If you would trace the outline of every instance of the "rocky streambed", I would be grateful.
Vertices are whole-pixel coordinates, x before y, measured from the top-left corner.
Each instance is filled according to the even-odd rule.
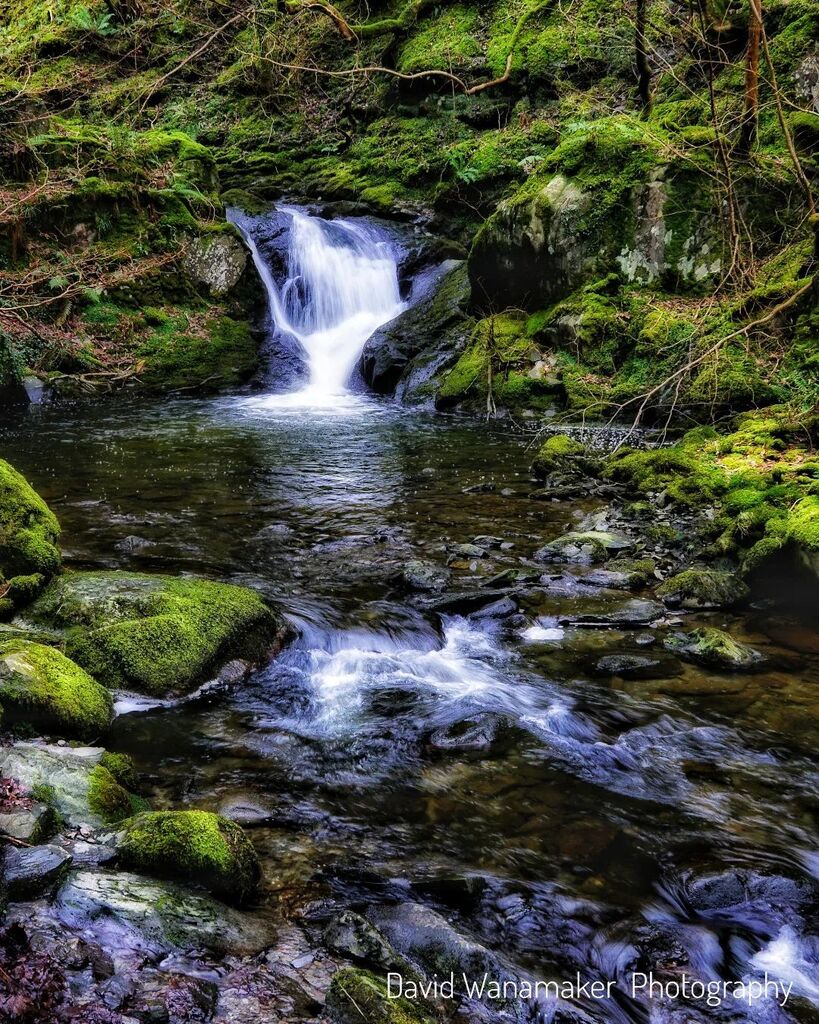
[[[239,398],[36,409],[1,432],[2,450],[36,487],[62,525],[63,571],[48,549],[38,548],[41,564],[10,571],[0,646],[0,695],[7,732],[0,754],[7,905],[0,963],[23,1001],[0,1010],[24,1020],[151,1021],[371,1020],[814,1020],[817,995],[815,764],[819,643],[810,580],[739,579],[734,566],[707,553],[710,509],[685,512],[657,492],[636,501],[617,481],[598,476],[598,440],[573,433],[535,457],[531,437],[479,424],[409,415],[372,401],[340,414],[264,408]],[[682,978],[733,986],[769,975],[784,987],[750,1004],[733,988],[718,1004],[631,989],[634,975],[650,972],[667,985]],[[550,989],[533,996],[428,989],[451,974],[518,983],[580,979],[614,983],[604,998]],[[37,685],[39,658],[66,659],[60,700]],[[25,524],[56,551],[55,525],[38,505]],[[391,974],[407,982],[400,999],[386,987]]]

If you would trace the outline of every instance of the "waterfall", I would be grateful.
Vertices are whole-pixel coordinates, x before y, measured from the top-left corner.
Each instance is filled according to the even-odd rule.
[[[279,282],[253,237],[252,224],[237,219],[246,237],[253,259],[267,292],[270,313],[275,329],[296,338],[306,355],[308,380],[298,391],[252,400],[257,405],[282,406],[337,407],[351,401],[347,384],[366,341],[375,330],[406,308],[400,297],[396,258],[386,234],[362,220],[340,219],[328,220],[291,207],[277,208],[291,220],[284,268]]]

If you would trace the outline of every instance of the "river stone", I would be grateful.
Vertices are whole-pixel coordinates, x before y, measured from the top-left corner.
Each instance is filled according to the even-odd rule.
[[[419,903],[404,903],[393,906],[369,907],[365,915],[397,951],[421,966],[426,974],[448,976],[450,971],[462,972],[471,978],[480,977],[485,973],[498,980],[512,980],[512,974],[497,954],[457,931],[441,914]]]
[[[139,951],[156,957],[180,948],[204,948],[216,954],[254,955],[275,942],[275,932],[271,923],[257,915],[239,912],[203,895],[191,892],[175,883],[149,879],[127,872],[81,870],[71,874],[57,896],[56,909],[59,918],[66,927],[91,933],[104,947],[113,942],[119,956]]]
[[[632,541],[623,535],[608,531],[596,530],[569,532],[546,544],[535,553],[534,560],[544,562],[561,562],[585,564],[604,562],[614,554],[632,548]]]
[[[133,986],[128,1004],[128,1013],[150,1024],[195,1024],[210,1020],[216,1005],[218,991],[215,982],[203,978],[151,968],[143,968],[133,975]]]
[[[680,607],[691,610],[714,609],[733,606],[747,599],[750,592],[749,587],[733,573],[702,569],[689,569],[666,580],[657,590],[657,596],[661,598],[667,606],[674,608]]]
[[[71,862],[71,856],[58,846],[44,845],[27,848],[18,848],[11,846],[6,849],[2,864],[2,877],[10,899],[17,900],[38,896],[46,892],[53,891],[66,873]]]
[[[74,747],[28,742],[19,742],[10,747],[0,748],[0,774],[16,779],[29,791],[38,786],[48,787],[49,800],[63,819],[70,825],[88,825],[94,828],[99,828],[114,817],[106,814],[100,801],[118,800],[122,802],[123,817],[130,812],[129,794],[115,780],[101,763],[106,751],[101,747]]]
[[[333,949],[347,956],[387,969],[403,966],[405,962],[388,943],[378,929],[358,913],[350,910],[345,910],[330,922],[324,933],[325,942]]]
[[[587,609],[558,614],[558,625],[629,627],[642,627],[666,615],[664,607],[657,602],[647,599],[634,598],[621,604],[610,607],[591,606]]]
[[[659,657],[651,657],[643,655],[616,654],[602,657],[595,664],[594,669],[597,674],[605,676],[615,676],[627,679],[645,679],[666,678],[673,675],[678,675],[681,670],[679,664],[672,659]]]
[[[764,656],[754,648],[733,639],[727,632],[711,627],[704,627],[687,633],[679,631],[668,636],[664,642],[666,648],[680,657],[710,667],[732,671],[752,671],[762,666]]]
[[[45,803],[33,800],[30,807],[14,808],[0,812],[0,834],[31,843],[41,841],[45,837],[53,833],[56,827],[57,821],[54,810]]]
[[[445,589],[449,581],[450,575],[447,570],[429,561],[413,560],[406,563],[402,571],[402,578],[405,584],[413,590],[437,593]]]
[[[496,740],[499,731],[507,722],[504,716],[492,713],[486,713],[440,728],[431,733],[427,739],[427,745],[434,751],[448,753],[471,752],[482,752],[489,751]]]
[[[431,1012],[425,1013],[417,1001],[393,996],[389,993],[385,979],[369,971],[356,967],[343,967],[333,977],[326,1001],[326,1013],[335,1024],[388,1024],[432,1024],[436,1016]]]

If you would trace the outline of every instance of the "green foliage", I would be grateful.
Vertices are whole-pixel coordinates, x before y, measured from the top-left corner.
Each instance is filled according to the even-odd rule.
[[[57,519],[45,503],[22,476],[8,463],[0,460],[0,571],[6,578],[36,574],[50,577],[59,567],[61,558],[57,543],[60,531]]]

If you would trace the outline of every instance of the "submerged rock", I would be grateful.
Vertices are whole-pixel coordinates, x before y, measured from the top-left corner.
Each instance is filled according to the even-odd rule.
[[[713,627],[704,627],[687,633],[679,632],[669,635],[664,642],[666,649],[676,654],[681,658],[711,667],[733,671],[748,671],[759,667],[764,660],[763,655],[754,648],[733,639],[728,633]]]
[[[34,622],[60,627],[66,631],[66,653],[104,684],[159,695],[191,689],[235,654],[259,655],[279,628],[276,618],[258,594],[248,588],[190,578],[113,571],[68,573],[53,581],[27,613]]]
[[[615,676],[627,679],[645,679],[666,678],[680,673],[680,664],[669,658],[624,654],[602,656],[595,664],[594,669],[597,674],[607,676]]]
[[[42,802],[49,804],[69,825],[88,825],[95,828],[121,820],[145,804],[125,789],[106,765],[106,751],[100,747],[73,747],[30,742],[19,742],[10,747],[0,749],[0,774],[17,780],[28,791],[42,797]]]
[[[586,473],[593,469],[596,463],[589,455],[586,446],[566,434],[553,434],[539,448],[532,465],[532,469],[536,477],[541,480],[547,479],[550,475],[560,472],[569,474]]]
[[[21,728],[30,735],[32,731],[82,738],[95,737],[108,728],[113,716],[113,703],[110,693],[81,668],[56,649],[26,640],[8,640],[0,644],[0,705],[3,711],[3,722],[6,727]]]
[[[702,569],[689,569],[666,580],[657,590],[657,595],[670,607],[682,607],[688,609],[713,609],[732,606],[746,600],[750,592],[748,586],[733,573]]]
[[[490,750],[497,739],[499,733],[507,723],[507,719],[500,714],[486,713],[454,723],[436,730],[429,735],[427,744],[431,750],[445,753],[468,752],[485,752]]]
[[[200,885],[229,902],[241,904],[248,901],[255,895],[261,875],[259,859],[252,845],[236,823],[214,813],[196,810],[147,812],[140,814],[126,822],[117,849],[120,861],[127,867],[163,878],[178,879]]]

